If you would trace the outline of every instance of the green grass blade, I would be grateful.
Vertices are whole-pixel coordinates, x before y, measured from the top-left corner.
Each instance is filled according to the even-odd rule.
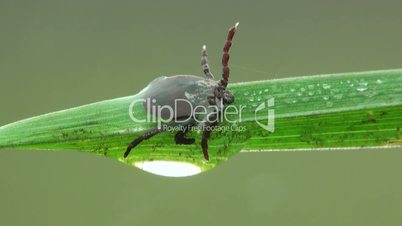
[[[382,147],[401,146],[402,102],[402,70],[387,70],[366,72],[311,76],[233,84],[230,89],[236,97],[235,106],[245,106],[242,112],[241,120],[236,126],[248,128],[246,132],[224,131],[215,131],[210,144],[210,162],[204,162],[199,145],[200,135],[194,131],[188,135],[196,137],[197,141],[194,145],[176,145],[173,141],[173,133],[160,134],[136,147],[128,159],[122,159],[122,155],[128,143],[134,138],[148,129],[155,127],[155,123],[134,123],[130,118],[128,112],[130,103],[141,96],[141,94],[96,103],[30,118],[0,127],[0,149],[15,150],[53,150],[84,151],[107,156],[129,164],[149,160],[170,160],[188,162],[199,166],[203,170],[211,168],[241,150],[245,151],[294,150],[323,150],[331,148]],[[254,112],[257,106],[272,97],[275,99],[275,132],[266,131],[257,124],[255,119],[264,124],[267,118],[267,111]],[[135,114],[145,119],[146,114],[140,103],[131,108]]]

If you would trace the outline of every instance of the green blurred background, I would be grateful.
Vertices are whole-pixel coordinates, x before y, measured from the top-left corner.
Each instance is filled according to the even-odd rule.
[[[232,81],[237,82],[313,74],[398,68],[402,68],[402,2],[365,0],[353,1],[323,1],[313,0],[291,1],[113,1],[98,0],[42,1],[22,1],[0,0],[0,96],[1,110],[0,125],[37,115],[107,99],[135,94],[150,81],[159,75],[190,74],[202,75],[199,63],[200,46],[207,43],[212,69],[219,76],[221,51],[228,27],[239,21],[240,25],[231,50]],[[216,169],[192,177],[175,179],[156,176],[103,157],[82,153],[26,151],[21,152],[1,151],[0,156],[0,225],[211,225],[399,225],[402,220],[402,182],[399,175],[402,170],[402,150],[372,150],[366,151],[259,153],[240,153]]]

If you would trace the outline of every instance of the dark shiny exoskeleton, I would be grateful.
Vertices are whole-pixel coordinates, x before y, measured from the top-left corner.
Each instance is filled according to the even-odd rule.
[[[176,110],[174,113],[175,119],[187,119],[181,125],[181,130],[176,133],[175,138],[176,144],[194,144],[195,138],[185,138],[186,133],[193,127],[197,127],[203,131],[201,146],[205,160],[209,161],[208,148],[208,140],[212,131],[218,124],[219,115],[224,111],[226,106],[234,102],[234,96],[226,89],[228,84],[229,74],[229,69],[228,65],[229,57],[229,51],[233,37],[237,29],[238,23],[230,29],[223,50],[222,62],[223,68],[222,73],[222,77],[219,81],[215,81],[208,64],[205,44],[201,52],[201,65],[206,78],[202,78],[194,75],[179,75],[168,77],[160,77],[151,82],[142,92],[143,98],[147,101],[143,104],[148,114],[156,114],[159,112],[154,112],[153,108],[148,108],[151,104],[155,106],[166,106],[175,107],[175,100],[187,100],[186,101],[176,102]],[[131,142],[124,153],[124,157],[127,157],[131,150],[144,140],[148,139],[159,133],[166,131],[166,127],[160,127],[148,131]],[[195,115],[188,103],[193,106],[204,106],[207,111]],[[166,120],[170,115],[170,111],[161,111],[159,117]],[[150,103],[146,102],[152,100],[155,102]]]

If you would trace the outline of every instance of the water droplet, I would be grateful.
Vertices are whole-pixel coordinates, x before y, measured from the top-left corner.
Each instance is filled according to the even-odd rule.
[[[244,94],[244,96],[248,96],[250,94],[247,90]]]
[[[338,100],[342,99],[343,95],[342,93],[338,93],[340,94],[336,94],[335,93],[334,98]]]
[[[314,89],[314,85],[311,84],[307,86],[309,90],[310,89]]]
[[[268,92],[269,90],[270,89],[265,89],[264,92]]]
[[[259,91],[258,94],[262,94],[262,91]]]
[[[252,102],[254,101],[254,98],[252,97],[248,100]]]
[[[326,104],[327,107],[332,107],[333,105],[334,104],[330,101],[326,102]]]
[[[254,103],[252,105],[253,108],[257,107],[257,105],[258,104]]]
[[[352,82],[349,80],[347,80],[347,83],[350,84]]]
[[[301,88],[300,89],[301,92],[303,92],[307,90],[303,87]]]
[[[296,95],[298,96],[302,96],[302,93],[301,92],[297,92]]]
[[[356,89],[356,90],[360,92],[364,91],[368,89],[367,84],[368,86],[367,82],[361,82],[357,84]]]
[[[260,96],[259,98],[258,96],[257,101],[260,102],[261,100]]]
[[[366,91],[364,95],[368,97],[372,97],[376,95],[377,93],[374,91],[367,91],[367,93]]]
[[[331,89],[330,93],[332,94],[340,92],[339,91],[339,89],[335,88],[336,89]]]
[[[324,89],[328,89],[332,87],[328,84],[323,84],[322,87]]]
[[[308,94],[310,96],[314,95],[314,92],[313,91],[309,91]]]
[[[329,100],[331,98],[327,95],[326,95],[324,96],[323,97],[324,100]]]
[[[295,90],[296,89],[292,88],[291,87],[290,92],[295,92]]]
[[[297,103],[297,101],[298,100],[294,99],[292,101],[293,104]]]
[[[375,83],[382,84],[383,82],[383,81],[379,79],[375,81],[377,82]]]

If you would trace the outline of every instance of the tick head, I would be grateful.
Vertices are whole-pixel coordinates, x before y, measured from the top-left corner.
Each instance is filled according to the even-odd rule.
[[[223,103],[226,105],[232,104],[234,102],[235,98],[234,96],[230,91],[226,90],[225,90],[223,94]]]

